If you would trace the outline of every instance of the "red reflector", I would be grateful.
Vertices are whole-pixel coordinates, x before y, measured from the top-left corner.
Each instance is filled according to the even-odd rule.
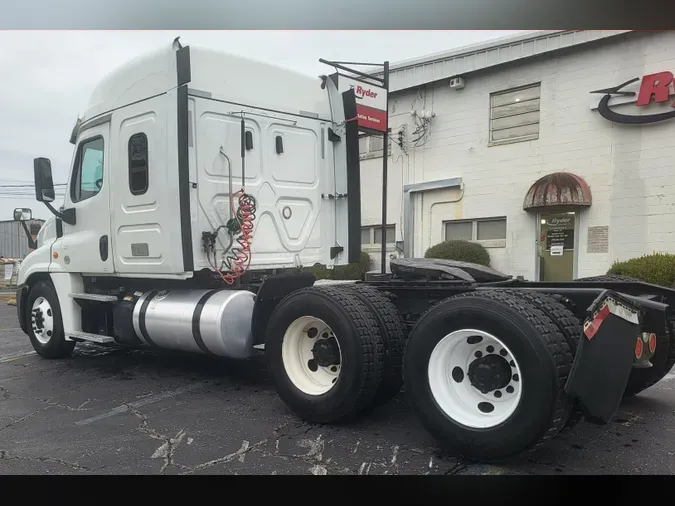
[[[635,351],[635,355],[637,359],[640,359],[643,353],[643,342],[641,337],[638,337],[636,344]]]
[[[597,332],[603,322],[610,314],[610,309],[608,305],[605,305],[602,310],[599,311],[592,321],[588,322],[584,329],[584,334],[586,335],[587,339],[591,340]]]
[[[651,333],[649,339],[649,344],[648,342],[650,354],[651,353],[654,353],[656,348],[657,343],[656,340],[656,335],[653,333]]]

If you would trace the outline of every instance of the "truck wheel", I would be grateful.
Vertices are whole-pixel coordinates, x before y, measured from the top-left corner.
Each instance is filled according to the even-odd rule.
[[[560,302],[542,293],[532,292],[527,290],[517,291],[518,296],[528,301],[541,309],[551,320],[557,327],[564,337],[574,358],[582,335],[583,328],[581,322],[572,311]]]
[[[275,308],[269,320],[266,335],[265,354],[280,397],[301,418],[314,423],[334,423],[346,421],[354,418],[371,404],[382,382],[385,362],[385,346],[375,319],[354,294],[347,290],[333,287],[310,287],[291,293]]]
[[[370,312],[376,321],[385,345],[385,363],[382,383],[375,394],[373,401],[373,406],[378,406],[386,403],[399,393],[403,383],[403,349],[407,333],[407,329],[395,305],[377,289],[362,284],[346,285],[360,301]]]
[[[521,297],[542,309],[549,316],[565,338],[573,357],[575,356],[581,339],[583,329],[581,322],[574,313],[563,304],[545,294],[524,290],[517,293]],[[583,413],[579,407],[575,406],[564,428],[571,428],[578,424],[583,418]]]
[[[496,290],[487,292],[470,292],[449,298],[436,305],[419,320],[410,335],[404,358],[404,376],[406,393],[421,422],[434,437],[470,460],[497,461],[514,456],[557,434],[569,418],[573,406],[563,390],[572,364],[572,355],[564,336],[541,309],[512,291]]]
[[[653,367],[644,369],[640,368],[633,368],[629,377],[624,393],[624,398],[633,396],[638,394],[654,385],[660,381],[672,370],[675,365],[675,336],[670,320],[667,325],[666,332],[657,334],[657,345],[654,356],[651,361]],[[640,282],[640,280],[626,276],[614,275],[603,275],[578,279],[578,281],[606,282],[617,281],[627,281]]]
[[[72,341],[66,341],[64,333],[60,307],[56,293],[51,284],[40,280],[30,289],[26,303],[26,317],[28,334],[32,345],[36,352],[44,358],[53,359],[64,358],[71,355],[76,343]]]

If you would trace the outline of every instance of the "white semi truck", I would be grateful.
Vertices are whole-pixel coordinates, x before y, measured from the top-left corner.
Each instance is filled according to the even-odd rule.
[[[21,264],[16,304],[20,323],[38,354],[48,360],[68,357],[78,342],[170,349],[246,360],[262,346],[281,399],[301,418],[322,424],[348,420],[396,395],[403,386],[422,423],[438,440],[469,458],[488,461],[516,455],[583,418],[605,424],[615,412],[622,397],[639,392],[663,378],[675,362],[675,343],[671,331],[668,289],[624,279],[602,278],[566,283],[537,283],[520,280],[481,266],[448,261],[401,259],[391,261],[391,272],[349,284],[316,287],[314,276],[298,268],[317,264],[336,266],[359,260],[360,249],[360,181],[355,99],[353,91],[339,92],[339,74],[314,79],[273,66],[206,49],[182,46],[178,42],[132,61],[110,74],[95,88],[86,111],[71,133],[75,147],[63,205],[57,209],[49,159],[37,158],[34,163],[36,198],[53,212],[37,237],[37,248]],[[31,211],[18,209],[16,220],[30,219]]]

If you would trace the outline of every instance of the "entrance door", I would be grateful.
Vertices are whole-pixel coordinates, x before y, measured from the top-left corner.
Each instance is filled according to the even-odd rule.
[[[570,281],[574,279],[575,273],[576,221],[576,213],[571,212],[567,213],[540,214],[539,253],[539,281]]]

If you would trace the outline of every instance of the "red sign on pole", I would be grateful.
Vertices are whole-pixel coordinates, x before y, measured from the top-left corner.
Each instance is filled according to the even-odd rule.
[[[357,121],[359,129],[380,132],[385,132],[387,128],[387,90],[383,87],[350,77],[338,75],[338,88],[341,93],[353,88],[356,99],[357,113]]]

